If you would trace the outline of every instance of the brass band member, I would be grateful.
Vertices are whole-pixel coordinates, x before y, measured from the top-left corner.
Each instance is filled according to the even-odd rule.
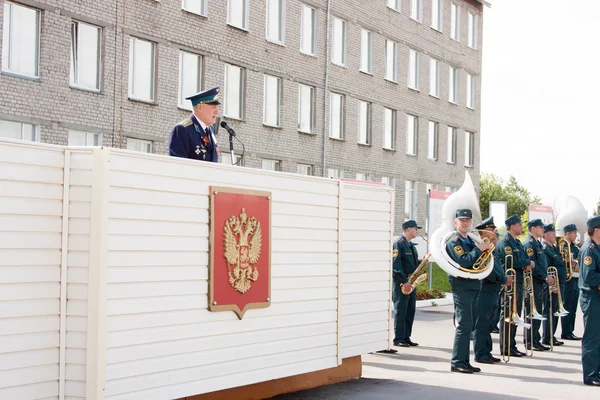
[[[577,225],[571,224],[564,227],[565,238],[570,247],[572,260],[572,267],[573,269],[571,279],[565,282],[565,291],[563,294],[565,308],[569,313],[568,315],[561,318],[561,327],[562,329],[561,338],[567,340],[582,340],[574,334],[577,307],[579,296],[579,266],[578,262],[579,248],[575,243],[577,235]]]
[[[543,243],[544,251],[548,260],[548,265],[556,268],[558,273],[559,285],[562,294],[564,291],[564,283],[566,279],[566,270],[559,251],[556,245],[556,232],[553,224],[547,224],[544,229]],[[553,345],[560,346],[565,342],[559,341],[554,337],[556,331],[559,317],[554,315],[558,308],[558,291],[549,294],[548,290],[548,286],[546,286],[546,292],[548,292],[548,297],[545,299],[544,308],[544,316],[548,318],[543,322],[543,345],[550,345],[550,340],[552,336]],[[550,332],[550,318],[552,318],[552,332]],[[550,311],[550,296],[552,296],[552,308]]]

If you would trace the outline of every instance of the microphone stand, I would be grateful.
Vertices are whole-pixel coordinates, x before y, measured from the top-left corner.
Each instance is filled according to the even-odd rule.
[[[235,156],[233,142],[233,136],[230,132],[229,135],[230,152],[231,156],[231,165],[235,165]]]

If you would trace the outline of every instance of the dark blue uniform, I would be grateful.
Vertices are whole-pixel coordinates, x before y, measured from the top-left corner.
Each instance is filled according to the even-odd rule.
[[[481,281],[456,277],[449,275],[449,280],[453,296],[455,316],[456,329],[451,363],[452,367],[461,368],[466,368],[470,365],[469,358],[469,352],[470,336],[475,326],[474,325],[478,315],[478,298],[481,286]],[[483,252],[468,238],[465,238],[456,232],[447,243],[447,251],[451,258],[462,267],[470,269]]]
[[[523,300],[523,268],[530,265],[530,260],[527,256],[524,248],[520,241],[508,232],[501,237],[496,247],[495,255],[502,260],[506,260],[506,255],[513,255],[512,266],[516,274],[515,281],[516,279],[517,314],[521,315]],[[511,323],[509,334],[506,339],[511,341],[508,343],[500,343],[500,350],[502,354],[508,354],[505,348],[507,344],[511,351],[516,350],[516,343],[515,339],[516,331],[516,326]],[[500,318],[500,338],[502,338],[504,326],[503,321],[504,316],[501,311]],[[504,296],[501,296],[501,310],[508,306],[512,311],[512,305],[504,305]],[[512,267],[505,265],[505,269]]]
[[[544,310],[544,315],[547,319],[543,323],[543,344],[549,344],[551,336],[554,338],[558,322],[558,317],[553,315],[558,310],[558,294],[548,292],[548,287],[546,284],[546,291],[549,295],[545,297]],[[545,254],[547,258],[548,266],[554,266],[557,270],[561,295],[564,293],[564,284],[566,280],[566,269],[559,251],[557,247],[544,241],[543,245]],[[549,297],[552,296],[552,310],[550,310]],[[552,318],[552,331],[550,334],[550,318]],[[556,343],[556,340],[552,340]]]
[[[496,317],[498,304],[497,300],[500,292],[507,279],[504,273],[503,261],[494,254],[494,265],[493,270],[481,283],[481,289],[479,294],[478,307],[479,312],[476,320],[475,327],[474,344],[475,360],[478,361],[492,360],[492,353],[493,343],[491,333],[497,323]]]
[[[175,125],[170,134],[169,141],[169,155],[179,157],[205,161],[218,162],[219,150],[213,129],[210,125],[204,130],[196,117],[192,114],[190,117]]]
[[[563,300],[565,309],[570,313],[567,316],[561,317],[561,326],[562,330],[561,335],[563,338],[568,337],[573,335],[575,324],[578,300],[579,300],[579,280],[576,273],[574,273],[571,279],[565,283],[565,290],[563,294]],[[577,260],[579,255],[580,250],[575,244],[571,243],[570,246],[572,257],[573,259]]]
[[[405,236],[401,235],[398,241],[394,244],[393,273],[394,277],[393,282],[393,300],[396,313],[394,321],[394,344],[408,343],[412,332],[412,328],[416,309],[416,289],[408,295],[404,295],[401,290],[403,284],[408,281],[408,276],[415,271],[419,264],[417,247],[414,244],[407,240]]]
[[[600,250],[597,243],[590,239],[582,246],[579,256],[580,271],[579,286],[581,290],[580,295],[580,305],[583,313],[584,327],[584,332],[582,342],[582,355],[583,381],[587,383],[600,381],[600,294],[599,290],[600,282]]]
[[[524,243],[524,248],[529,260],[535,263],[532,273],[533,279],[534,301],[535,310],[541,313],[543,309],[545,294],[545,281],[547,277],[547,270],[548,266],[547,259],[540,241],[536,239],[529,233]],[[541,337],[540,332],[541,320],[533,319],[532,324],[532,328],[526,330],[524,337],[524,343],[528,349],[531,345],[529,342],[531,336],[530,329],[533,329],[533,347],[541,347]],[[525,314],[529,315],[531,306],[530,302],[526,299],[525,304]]]

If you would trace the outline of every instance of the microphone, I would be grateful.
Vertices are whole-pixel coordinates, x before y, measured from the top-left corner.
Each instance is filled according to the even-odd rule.
[[[226,129],[229,134],[233,136],[236,136],[236,134],[234,130],[230,127],[228,125],[226,122],[227,121],[221,121],[220,126],[225,129]]]

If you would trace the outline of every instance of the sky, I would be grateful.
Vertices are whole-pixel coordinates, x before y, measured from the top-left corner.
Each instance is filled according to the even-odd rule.
[[[488,0],[493,6],[484,10],[483,23],[483,60],[481,106],[481,171],[495,174],[507,179],[511,174],[534,195],[542,197],[542,204],[559,207],[566,195],[572,195],[580,199],[590,216],[600,196],[600,183],[594,170],[600,159],[600,9],[600,0],[565,1],[561,0]]]

